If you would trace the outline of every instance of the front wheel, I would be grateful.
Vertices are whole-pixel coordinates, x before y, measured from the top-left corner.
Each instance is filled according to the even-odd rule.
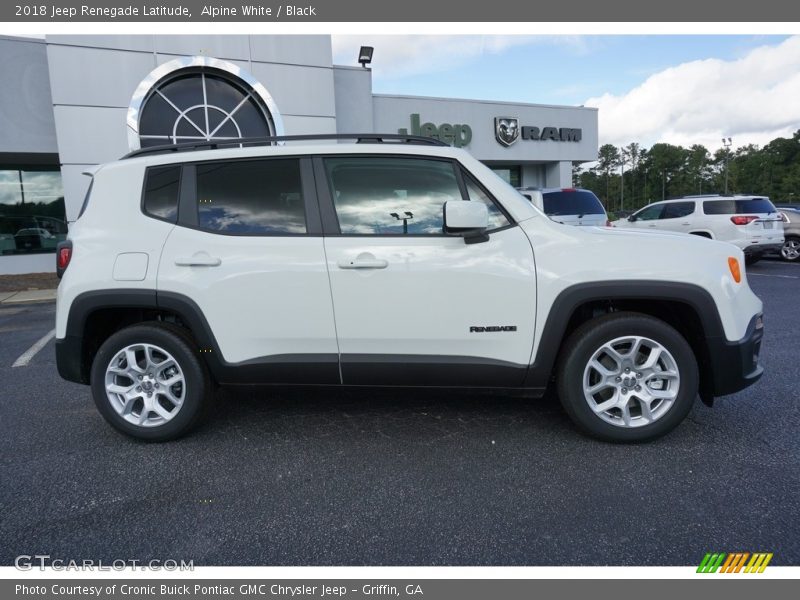
[[[800,238],[792,237],[787,237],[781,249],[780,253],[783,260],[791,262],[797,262],[800,257]]]
[[[109,424],[128,435],[147,441],[167,441],[181,436],[197,424],[206,411],[211,397],[211,385],[207,371],[190,336],[180,328],[162,323],[149,323],[128,327],[113,334],[102,344],[94,359],[91,374],[91,384],[94,401],[99,411]]]
[[[601,440],[615,442],[636,442],[652,440],[669,432],[683,420],[690,410],[698,392],[699,378],[696,358],[685,338],[667,323],[649,316],[630,312],[620,312],[597,318],[582,325],[569,338],[561,355],[557,370],[558,394],[565,411],[582,431]]]

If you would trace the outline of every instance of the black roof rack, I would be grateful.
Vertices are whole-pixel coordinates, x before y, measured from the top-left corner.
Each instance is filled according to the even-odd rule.
[[[132,158],[147,155],[206,149],[216,149],[232,147],[246,147],[268,145],[274,145],[280,142],[326,140],[356,140],[356,143],[382,143],[386,142],[428,145],[435,146],[449,146],[444,142],[434,138],[410,135],[364,133],[366,134],[327,134],[305,135],[291,135],[251,138],[241,138],[160,145],[135,150],[125,155],[122,159]]]

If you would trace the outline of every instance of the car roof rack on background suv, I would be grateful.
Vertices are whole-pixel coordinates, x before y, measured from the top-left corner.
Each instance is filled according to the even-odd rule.
[[[126,154],[122,159],[134,158],[139,156],[205,149],[217,149],[231,147],[247,147],[267,145],[275,145],[282,142],[326,140],[356,140],[356,143],[381,143],[385,142],[415,144],[435,146],[450,146],[446,143],[436,138],[409,135],[364,133],[366,134],[327,134],[291,135],[249,138],[241,138],[218,140],[212,140],[161,145],[138,149]]]

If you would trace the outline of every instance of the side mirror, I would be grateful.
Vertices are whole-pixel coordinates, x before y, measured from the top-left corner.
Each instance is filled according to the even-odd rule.
[[[627,217],[627,219],[629,222],[633,222],[637,220],[637,218],[635,215],[631,215]]]
[[[446,234],[462,236],[467,244],[489,241],[489,236],[485,233],[488,226],[488,210],[485,204],[475,201],[461,201],[446,201],[443,206],[443,212],[444,230]]]

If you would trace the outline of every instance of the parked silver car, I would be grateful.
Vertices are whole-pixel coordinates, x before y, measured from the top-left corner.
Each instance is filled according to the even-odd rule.
[[[784,223],[784,236],[785,240],[780,252],[780,254],[783,260],[793,262],[800,260],[800,210],[788,208],[784,208],[780,210],[781,217]]]

